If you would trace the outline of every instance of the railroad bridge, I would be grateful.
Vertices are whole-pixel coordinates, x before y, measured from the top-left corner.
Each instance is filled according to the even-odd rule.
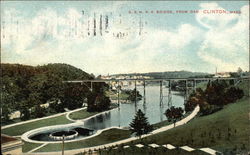
[[[150,82],[159,83],[159,89],[160,97],[159,99],[160,107],[163,103],[163,98],[167,97],[168,106],[171,107],[172,105],[172,94],[171,83],[181,81],[185,82],[184,87],[185,93],[184,98],[184,102],[186,102],[187,101],[190,90],[195,91],[196,91],[197,84],[201,82],[215,81],[216,80],[221,81],[219,80],[231,81],[233,85],[238,85],[241,81],[245,80],[249,80],[250,78],[249,76],[243,76],[241,77],[221,77],[201,78],[171,78],[151,79],[145,79],[141,78],[133,79],[135,78],[127,79],[102,79],[84,80],[80,80],[64,81],[62,82],[71,83],[78,83],[83,84],[88,87],[92,92],[93,88],[93,84],[103,82],[101,83],[106,83],[110,84],[111,82],[115,82],[117,85],[117,100],[118,106],[120,103],[120,91],[122,82],[126,81],[130,83],[130,84],[134,84],[135,91],[137,91],[137,89],[138,83],[142,83],[143,87],[143,102],[145,105],[146,101],[146,84]],[[165,96],[163,94],[163,88],[164,84],[168,90],[168,94]],[[135,100],[135,104],[136,106],[137,99]]]

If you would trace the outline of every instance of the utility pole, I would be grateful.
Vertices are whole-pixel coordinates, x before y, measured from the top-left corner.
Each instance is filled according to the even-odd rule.
[[[62,145],[62,155],[64,155],[64,144],[65,136],[63,134]]]

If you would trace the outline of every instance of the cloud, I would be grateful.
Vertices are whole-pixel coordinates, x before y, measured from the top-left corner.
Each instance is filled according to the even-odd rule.
[[[198,54],[199,57],[206,62],[215,66],[221,71],[236,71],[238,67],[242,68],[246,71],[249,67],[248,63],[249,59],[249,39],[247,34],[249,34],[249,6],[246,5],[241,8],[241,14],[237,15],[233,14],[207,15],[202,14],[197,15],[197,19],[200,23],[200,24],[210,29],[204,34],[204,40],[199,49]],[[202,9],[224,9],[214,3],[208,3],[200,5]],[[204,22],[204,20],[205,17],[207,22]]]
[[[205,13],[202,11],[219,10],[227,10],[221,7],[216,3],[214,2],[210,2],[212,3],[201,3],[200,6],[201,7],[200,11],[201,12],[196,15],[196,19],[200,24],[209,29],[222,29],[227,26],[229,26],[233,23],[236,22],[239,16],[238,14],[234,14],[216,13]],[[230,11],[232,10],[228,10],[226,11]]]
[[[196,19],[206,29],[202,29],[195,25],[185,23],[181,23],[176,27],[165,27],[165,29],[150,28],[148,27],[144,29],[147,33],[139,38],[138,33],[138,29],[132,29],[128,24],[131,17],[123,17],[129,19],[126,22],[118,23],[114,26],[109,28],[110,32],[124,32],[130,34],[122,39],[115,38],[113,33],[105,33],[100,37],[93,37],[93,26],[90,31],[91,36],[87,35],[87,22],[90,21],[90,25],[94,25],[92,16],[83,16],[80,11],[73,8],[67,8],[64,13],[59,13],[55,10],[48,8],[38,10],[36,14],[31,18],[25,18],[15,9],[7,11],[15,13],[15,18],[19,18],[20,23],[18,37],[11,37],[12,31],[10,23],[6,23],[5,34],[5,38],[1,37],[3,45],[2,48],[2,62],[15,63],[21,63],[33,65],[52,63],[68,63],[91,73],[107,74],[107,73],[164,71],[169,70],[191,70],[200,71],[204,68],[204,64],[199,64],[201,59],[207,66],[213,65],[222,70],[235,70],[238,66],[246,70],[247,63],[247,59],[249,43],[246,33],[248,31],[248,6],[242,8],[242,14],[238,15],[218,16],[197,14]],[[116,3],[110,9],[107,5],[98,7],[99,12],[117,10],[123,8],[127,3]],[[221,8],[215,3],[205,3],[201,5],[202,9],[209,9]],[[97,17],[97,26],[99,23],[99,17],[98,11],[94,11]],[[8,16],[3,15],[9,20]],[[111,18],[109,22],[113,22]],[[97,31],[98,35],[101,32]]]
[[[101,37],[86,37],[86,32],[82,37],[81,28],[83,20],[81,13],[74,8],[70,8],[66,10],[65,14],[59,14],[55,11],[49,8],[47,8],[37,12],[35,16],[24,24],[22,26],[22,33],[18,33],[21,39],[14,40],[14,42],[10,44],[9,49],[5,47],[5,61],[10,61],[7,57],[16,54],[20,56],[15,62],[35,65],[53,62],[62,62],[71,64],[84,69],[89,72],[105,73],[132,72],[163,71],[170,69],[174,69],[178,70],[181,64],[175,65],[181,55],[183,50],[194,40],[199,36],[201,30],[189,24],[183,24],[175,29],[157,30],[159,29],[147,29],[147,35],[138,38],[138,33],[131,29],[124,31],[130,34],[123,39],[118,39],[111,33],[104,35]],[[129,27],[124,23],[112,27],[112,32],[119,32],[124,30],[124,28]],[[111,8],[114,10],[123,6],[125,4],[116,3],[116,7]],[[93,18],[89,17],[83,21],[89,20],[93,23]],[[161,59],[157,63],[156,59]],[[82,28],[86,31],[87,27]],[[99,23],[97,19],[97,26]],[[93,33],[91,29],[91,36]]]

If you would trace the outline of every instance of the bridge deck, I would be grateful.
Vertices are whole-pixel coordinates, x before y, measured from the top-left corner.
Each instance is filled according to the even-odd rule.
[[[220,77],[204,78],[170,78],[154,79],[141,79],[143,78],[139,79],[140,78],[136,79],[101,79],[85,80],[76,80],[64,81],[62,82],[72,83],[76,83],[93,82],[110,82],[127,81],[157,81],[155,82],[160,81],[201,81],[218,80],[231,80],[238,79],[236,80],[244,79],[242,80],[246,79],[250,79],[249,75],[244,77],[239,77],[235,78],[229,77]]]

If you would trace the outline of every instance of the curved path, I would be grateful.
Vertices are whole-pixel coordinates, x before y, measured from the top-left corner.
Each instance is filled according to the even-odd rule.
[[[87,151],[91,149],[91,150],[98,149],[96,150],[101,149],[109,147],[116,145],[120,145],[121,144],[130,142],[139,139],[136,137],[133,137],[126,139],[110,143],[97,146],[96,146],[85,148],[70,150],[65,150],[64,153],[65,155],[69,155],[76,154],[82,152]],[[175,125],[176,127],[187,123],[188,122],[196,116],[200,109],[200,107],[198,106],[196,106],[192,113],[188,116],[177,122],[176,123]],[[155,130],[149,134],[143,135],[142,138],[146,137],[162,132],[166,131],[170,129],[174,128],[174,124],[170,124],[170,125],[165,126]],[[63,152],[59,151],[57,152],[46,152],[28,153],[23,153],[26,154],[34,154],[39,155],[39,154],[43,155],[48,154],[58,155],[62,153]]]
[[[79,111],[86,108],[87,107],[83,107],[83,108],[76,109],[74,110],[61,113],[56,114],[49,116],[35,119],[24,121],[8,125],[2,126],[1,129],[4,129],[18,125],[21,125],[27,123],[34,122],[40,120],[51,118],[64,115],[65,114],[67,114],[66,117],[67,119],[73,122],[75,122],[75,120],[70,119],[68,114],[69,114],[73,112]]]
[[[87,120],[102,114],[107,113],[115,109],[117,109],[116,108],[101,112],[102,113],[98,113],[92,116],[88,117],[84,119],[76,120],[71,119],[69,116],[71,113],[82,110],[88,108],[86,107],[78,109],[69,112],[67,113],[66,118],[71,121],[73,121],[73,123],[59,125],[45,126],[28,131],[23,134],[22,133],[21,139],[27,142],[41,144],[47,143],[45,144],[54,143],[61,143],[61,141],[41,141],[33,140],[29,138],[28,137],[32,136],[30,135],[34,135],[40,132],[48,131],[52,129],[63,128],[74,126],[79,126],[79,122],[80,124],[84,124],[82,123]],[[111,127],[99,130],[94,134],[90,136],[79,139],[74,139],[65,141],[65,143],[72,142],[74,142],[87,139],[92,138],[99,135],[104,131],[115,128],[122,129],[124,128],[113,126]]]
[[[67,119],[73,122],[76,122],[78,120],[74,120],[69,117],[70,114],[74,112],[76,112],[82,110],[87,109],[87,107],[82,107],[84,108],[81,108],[67,112],[66,117]]]

